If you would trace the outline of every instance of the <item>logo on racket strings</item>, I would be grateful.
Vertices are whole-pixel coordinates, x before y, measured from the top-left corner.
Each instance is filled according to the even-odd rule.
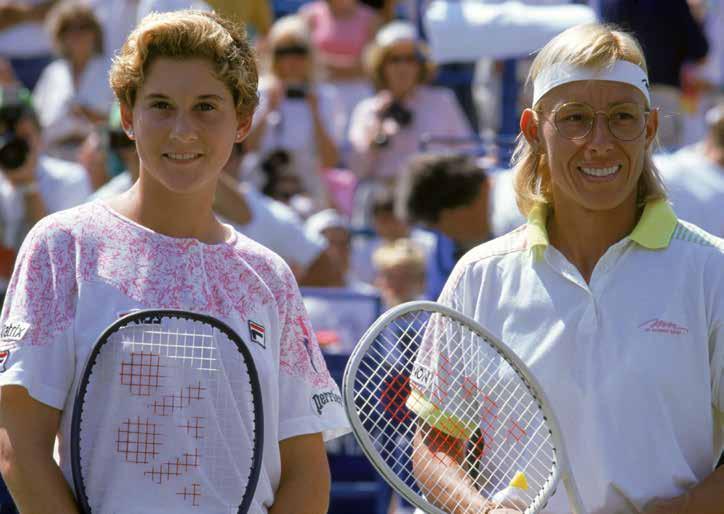
[[[333,390],[315,394],[312,397],[313,406],[316,411],[318,415],[321,415],[322,411],[327,404],[333,403],[342,404],[342,399],[340,394]]]
[[[248,327],[251,341],[255,343],[266,349],[265,338],[265,327],[262,325],[253,321],[249,320],[248,323]]]
[[[0,340],[5,341],[21,341],[30,327],[28,323],[16,321],[8,321],[2,326],[2,330],[0,332]]]

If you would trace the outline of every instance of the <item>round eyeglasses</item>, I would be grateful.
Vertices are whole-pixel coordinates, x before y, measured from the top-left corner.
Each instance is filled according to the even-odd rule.
[[[585,138],[591,133],[598,114],[605,115],[608,128],[612,135],[621,141],[631,141],[637,139],[645,130],[649,110],[634,102],[617,104],[611,107],[606,111],[595,111],[589,104],[573,102],[561,105],[552,111],[551,116],[555,127],[560,135],[568,139],[576,140]]]

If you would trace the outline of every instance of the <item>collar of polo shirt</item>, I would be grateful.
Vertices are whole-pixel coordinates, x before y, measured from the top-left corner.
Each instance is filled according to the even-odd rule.
[[[628,237],[642,247],[652,250],[666,248],[669,244],[677,224],[677,217],[666,199],[650,201],[645,206],[642,215],[634,229]],[[541,257],[549,242],[546,226],[549,209],[548,205],[543,203],[537,203],[531,210],[528,216],[526,229],[529,248],[537,259]]]

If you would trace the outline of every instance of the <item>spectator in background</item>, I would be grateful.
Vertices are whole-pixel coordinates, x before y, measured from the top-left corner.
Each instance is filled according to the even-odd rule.
[[[708,44],[702,28],[694,18],[686,0],[669,0],[665,2],[654,0],[598,0],[600,17],[602,21],[616,24],[633,33],[642,46],[650,72],[652,105],[660,108],[658,138],[661,145],[665,147],[676,147],[682,144],[681,90],[682,69],[687,62],[694,63],[702,61],[707,54]]]
[[[400,239],[409,239],[421,249],[426,261],[432,257],[436,241],[435,237],[431,232],[412,226],[395,214],[395,192],[390,188],[384,188],[374,192],[371,201],[371,228],[374,234],[368,237],[362,236],[353,239],[351,272],[355,278],[363,282],[371,284],[375,282],[377,271],[373,261],[373,254],[381,247],[391,244]]]
[[[363,67],[362,57],[365,47],[372,41],[380,23],[378,16],[373,9],[355,0],[316,0],[301,7],[299,12],[309,26],[325,80],[335,86],[345,107],[345,113],[348,117],[358,102],[372,94],[372,87]]]
[[[239,182],[237,178],[244,150],[242,144],[236,144],[225,167],[218,183],[214,205],[214,211],[236,228],[239,232],[279,254],[288,264],[294,273],[300,286],[310,286],[325,287],[337,285],[342,279],[342,272],[333,251],[324,237],[306,232],[299,216],[287,206],[264,195],[246,182]]]
[[[411,223],[419,223],[433,231],[437,239],[434,253],[428,264],[426,296],[431,299],[437,299],[453,267],[462,255],[475,246],[491,238],[489,203],[489,182],[485,172],[472,158],[464,155],[441,155],[421,154],[410,160],[398,185],[396,203],[396,209],[400,217]]]
[[[256,159],[273,150],[284,149],[292,155],[299,175],[306,189],[320,207],[327,206],[328,199],[322,176],[325,169],[336,166],[339,160],[337,144],[341,139],[345,122],[343,110],[336,93],[332,87],[317,82],[311,36],[306,24],[300,16],[289,16],[276,21],[269,34],[268,45],[270,56],[270,66],[267,74],[260,83],[260,106],[254,116],[252,130],[245,144],[248,150],[256,154]],[[246,158],[245,169],[254,168],[255,159]]]
[[[363,211],[369,204],[364,195],[376,183],[393,184],[408,158],[419,150],[420,139],[422,135],[467,138],[471,136],[471,130],[453,94],[447,89],[430,87],[424,84],[434,75],[434,66],[429,59],[427,47],[418,37],[415,27],[408,23],[396,21],[384,26],[377,34],[369,55],[369,71],[377,91],[374,97],[363,100],[355,109],[350,122],[349,139],[351,144],[350,167],[360,179],[365,179],[373,185],[360,190],[359,205]],[[363,212],[362,217],[366,219],[368,212]]]
[[[27,90],[0,89],[0,134],[4,134],[0,151],[0,221],[2,265],[0,272],[0,292],[4,293],[16,253],[29,229],[45,215],[83,203],[91,191],[87,175],[84,169],[75,163],[52,158],[42,153],[42,130]]]
[[[42,71],[52,60],[51,42],[43,27],[44,21],[48,12],[59,0],[7,0],[0,3],[0,56],[9,60],[18,79],[29,90],[33,89]]]
[[[662,176],[669,192],[669,196],[678,217],[690,222],[719,237],[724,237],[724,100],[719,105],[708,111],[706,117],[708,129],[707,135],[700,143],[685,147],[675,153],[655,155],[654,161]]]
[[[78,149],[86,137],[92,132],[94,125],[106,121],[113,99],[107,78],[108,64],[103,53],[103,32],[99,22],[91,8],[77,1],[70,0],[59,3],[50,13],[48,19],[48,29],[59,57],[45,68],[33,92],[33,101],[43,129],[44,140],[49,154],[69,160],[74,160]]]
[[[373,262],[376,273],[375,284],[379,290],[386,308],[390,308],[405,302],[422,299],[426,285],[426,257],[422,249],[413,240],[404,238],[383,244],[373,253]]]
[[[269,0],[207,0],[208,5],[218,13],[223,16],[235,22],[244,22],[250,39],[263,39],[268,33],[271,27],[273,20],[273,14]]]

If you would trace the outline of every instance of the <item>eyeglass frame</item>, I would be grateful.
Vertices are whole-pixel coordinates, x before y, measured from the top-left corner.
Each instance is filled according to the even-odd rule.
[[[619,141],[629,142],[638,139],[646,130],[646,125],[648,121],[648,116],[653,110],[649,108],[644,108],[644,123],[640,132],[634,137],[630,139],[622,139],[613,132],[610,127],[610,118],[609,114],[611,110],[618,106],[629,104],[641,105],[635,102],[621,102],[610,107],[608,111],[596,110],[591,105],[584,102],[573,101],[567,102],[553,109],[549,115],[544,114],[541,110],[533,110],[545,118],[552,116],[552,123],[559,135],[564,138],[573,141],[577,141],[585,139],[591,134],[597,122],[599,113],[606,117],[606,127],[611,135]],[[570,137],[563,135],[556,121],[556,116],[558,112],[566,106],[577,104],[589,107],[593,114],[593,121],[588,130],[583,136],[575,137]]]

